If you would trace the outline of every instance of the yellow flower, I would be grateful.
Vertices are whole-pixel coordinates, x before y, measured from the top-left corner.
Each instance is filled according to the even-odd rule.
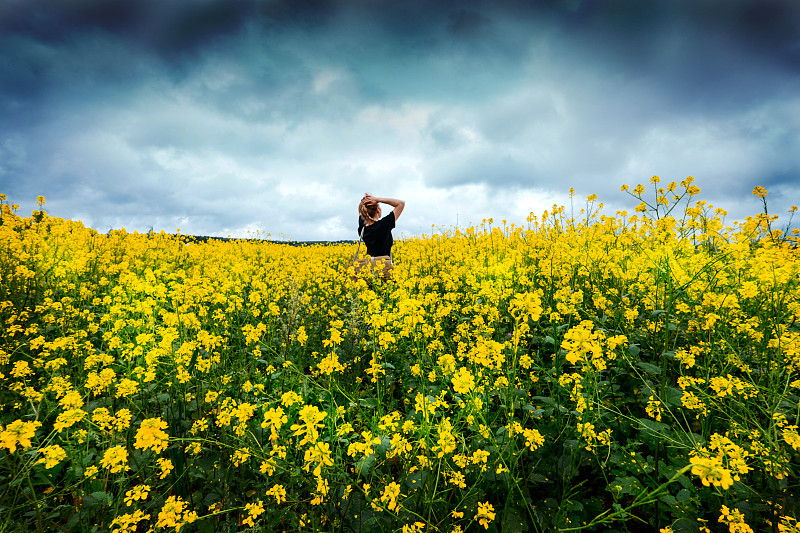
[[[245,511],[248,513],[247,517],[242,520],[242,523],[247,525],[250,527],[255,527],[255,520],[257,520],[258,516],[264,513],[264,509],[262,501],[258,500],[257,502],[247,504],[245,507]]]
[[[58,464],[67,457],[66,453],[60,445],[51,445],[39,450],[44,454],[44,457],[38,460],[36,464],[45,463],[45,468],[48,469],[52,468]]]
[[[197,518],[197,514],[186,510],[187,505],[180,496],[169,496],[165,502],[158,516],[158,520],[156,526],[162,528],[167,528],[174,527],[178,532],[184,524],[193,522]]]
[[[320,477],[322,466],[334,466],[334,461],[331,455],[330,445],[326,442],[322,442],[316,441],[306,450],[304,460],[304,471],[311,471],[314,476]]]
[[[385,505],[387,509],[391,511],[395,511],[398,508],[397,499],[400,495],[401,490],[400,486],[396,482],[392,482],[384,488],[384,490],[379,500]]]
[[[132,513],[124,514],[117,516],[111,523],[112,533],[135,533],[138,529],[138,523],[144,520],[149,520],[151,516],[140,510],[137,510]]]
[[[77,409],[83,406],[84,402],[79,392],[75,390],[70,390],[59,400],[59,404],[63,407],[69,409]]]
[[[201,432],[205,431],[208,427],[208,421],[206,418],[202,418],[195,421],[191,427],[190,432],[192,435],[196,435]]]
[[[34,373],[33,370],[30,369],[28,361],[21,360],[15,362],[12,370],[11,371],[11,376],[20,379],[30,376]]]
[[[729,525],[728,526],[730,533],[753,533],[752,528],[746,524],[743,514],[737,509],[732,510],[723,505],[720,510],[721,514],[719,518],[720,523]]]
[[[115,397],[129,397],[139,391],[139,382],[126,378],[122,378],[117,385],[116,390]]]
[[[186,450],[189,454],[194,455],[198,455],[202,450],[202,445],[198,442],[191,442],[186,448]]]
[[[105,468],[109,469],[110,473],[116,473],[121,472],[127,469],[128,456],[127,451],[124,446],[117,445],[106,450],[101,461],[101,465]]]
[[[260,472],[269,475],[267,476],[272,476],[277,466],[273,459],[268,459],[262,462],[260,466]]]
[[[432,451],[437,452],[437,457],[440,458],[451,454],[456,450],[457,446],[456,438],[453,432],[453,427],[449,418],[444,418],[438,425],[437,429],[439,438],[438,438],[436,446],[432,447]]]
[[[533,452],[544,444],[545,440],[538,430],[532,429],[524,429],[522,433],[526,440],[526,444]]]
[[[286,407],[290,407],[297,403],[302,403],[303,399],[300,395],[293,391],[288,391],[282,395],[281,399],[281,403]]]
[[[798,434],[798,426],[788,426],[782,430],[782,434],[784,441],[797,451],[800,451],[800,434]]]
[[[162,458],[157,459],[157,463],[161,471],[159,478],[164,480],[174,468],[173,464],[170,459]]]
[[[15,452],[18,443],[23,448],[32,447],[31,440],[34,436],[36,431],[41,425],[39,421],[25,422],[18,419],[7,426],[0,434],[0,448],[7,448],[11,454]]]
[[[218,398],[219,394],[218,392],[210,391],[208,391],[205,396],[204,401],[207,403],[213,403]]]
[[[245,448],[235,450],[231,458],[233,465],[237,467],[244,463],[248,461],[251,456],[249,449]]]
[[[473,519],[477,520],[484,528],[488,530],[489,525],[495,518],[496,514],[492,505],[488,502],[483,503],[479,502],[478,505],[478,511]]]
[[[340,372],[344,370],[344,366],[339,362],[338,355],[334,352],[333,352],[321,360],[317,365],[318,370],[324,375],[330,375],[336,372]]]
[[[142,421],[141,425],[135,436],[134,447],[142,450],[150,449],[158,454],[162,452],[167,448],[168,444],[169,435],[163,430],[167,427],[167,423],[160,418],[151,418]]]
[[[300,410],[299,417],[303,424],[293,424],[290,429],[294,432],[294,436],[301,436],[303,437],[299,444],[302,446],[307,443],[316,441],[319,436],[318,429],[323,425],[321,422],[325,417],[327,413],[320,411],[316,406],[306,405]]]
[[[132,418],[132,415],[129,409],[122,408],[118,411],[115,419],[113,422],[114,429],[117,431],[122,431],[130,427],[130,423]]]
[[[151,489],[149,485],[143,485],[138,485],[131,489],[126,491],[124,500],[127,506],[131,506],[135,501],[146,500],[148,496]]]
[[[276,504],[280,504],[286,501],[287,492],[283,486],[278,484],[273,486],[273,487],[266,491],[266,495],[275,497],[276,500]]]
[[[114,417],[107,408],[101,407],[97,407],[92,413],[92,422],[96,424],[102,431],[108,431],[113,427]]]
[[[722,466],[721,460],[717,457],[708,457],[692,456],[689,462],[693,465],[691,472],[696,475],[699,476],[704,486],[708,486],[712,485],[726,489],[730,488],[733,484],[733,479],[730,471]]]
[[[454,391],[460,394],[468,394],[475,386],[475,381],[472,375],[466,367],[461,367],[451,379]]]

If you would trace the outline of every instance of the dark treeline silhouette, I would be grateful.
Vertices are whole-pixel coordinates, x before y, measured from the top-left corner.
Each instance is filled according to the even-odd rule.
[[[265,242],[277,244],[284,244],[294,246],[326,245],[343,244],[356,244],[357,240],[318,241],[295,241],[291,240],[287,241],[263,239],[257,238],[239,238],[210,236],[179,235],[185,243],[197,242],[220,241],[236,241],[259,242]]]

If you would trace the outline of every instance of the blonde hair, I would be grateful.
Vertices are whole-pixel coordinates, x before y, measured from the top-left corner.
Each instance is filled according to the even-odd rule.
[[[377,204],[366,205],[363,201],[359,203],[359,213],[365,221],[369,220],[374,221],[377,214]]]

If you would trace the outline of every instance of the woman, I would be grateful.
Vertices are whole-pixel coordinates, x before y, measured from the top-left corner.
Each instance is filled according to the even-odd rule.
[[[373,257],[386,256],[391,256],[391,250],[393,243],[391,231],[395,226],[396,221],[404,210],[405,201],[389,198],[380,198],[365,194],[359,204],[359,222],[358,231],[360,236],[366,245],[368,254]],[[389,205],[395,209],[385,217],[381,218],[381,203]]]

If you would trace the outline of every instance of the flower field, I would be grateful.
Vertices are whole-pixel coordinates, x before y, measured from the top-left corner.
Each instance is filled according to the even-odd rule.
[[[265,241],[196,241],[177,235],[95,231],[42,210],[25,219],[0,194],[0,531],[306,531],[401,532],[524,531],[799,532],[800,410],[800,254],[797,235],[767,210],[767,190],[753,190],[757,215],[726,226],[723,211],[701,200],[692,179],[662,186],[656,176],[648,186],[628,187],[633,213],[604,214],[595,196],[515,223],[452,229],[396,242],[393,280],[351,279],[347,270],[356,245],[293,246]]]

